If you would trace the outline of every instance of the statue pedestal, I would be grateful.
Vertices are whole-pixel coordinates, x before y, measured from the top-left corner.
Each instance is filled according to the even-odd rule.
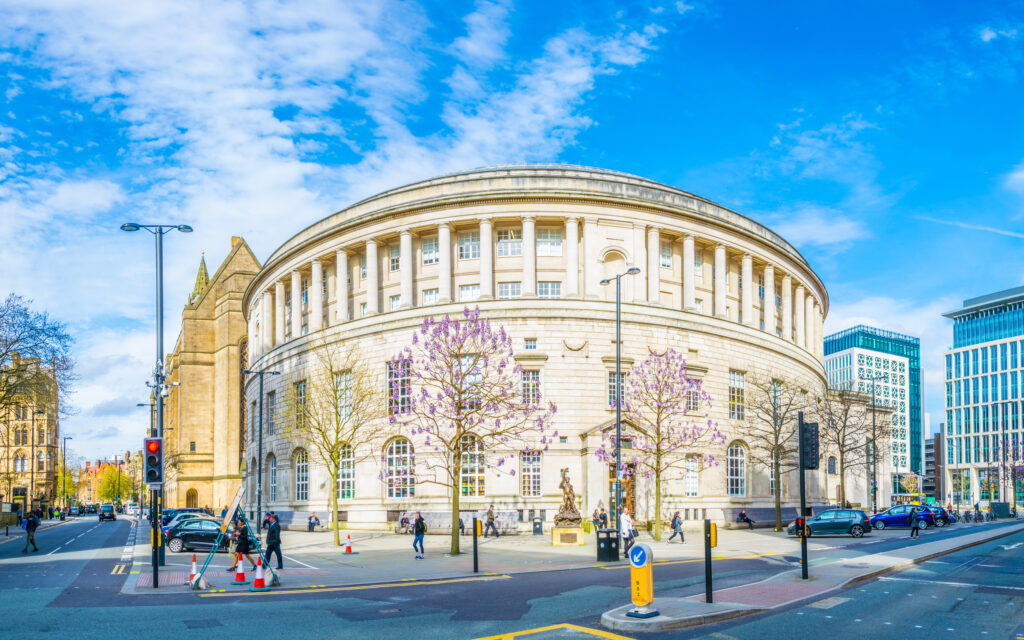
[[[584,543],[584,532],[581,526],[556,526],[552,528],[552,546],[582,546]]]

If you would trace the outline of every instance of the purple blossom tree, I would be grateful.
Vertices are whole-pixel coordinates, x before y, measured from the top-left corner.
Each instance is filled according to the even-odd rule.
[[[701,388],[700,381],[688,376],[684,356],[669,348],[664,354],[653,353],[640,365],[632,367],[624,381],[623,402],[624,417],[631,423],[632,448],[622,448],[621,470],[624,474],[635,467],[635,473],[653,481],[655,489],[655,540],[661,540],[663,483],[673,471],[683,472],[691,461],[704,467],[718,465],[714,455],[708,452],[710,448],[724,443],[725,437],[708,416],[712,398]],[[608,428],[596,453],[599,459],[610,464],[615,463],[615,431]]]
[[[552,403],[543,404],[538,388],[515,361],[511,338],[500,325],[494,327],[480,315],[479,308],[471,310],[467,306],[461,319],[426,319],[412,337],[411,343],[391,361],[391,387],[389,421],[394,428],[427,450],[429,454],[416,459],[428,473],[417,473],[415,482],[440,485],[450,490],[452,531],[458,531],[460,497],[483,496],[483,469],[515,476],[514,464],[508,463],[520,453],[546,448],[558,432],[548,434],[557,407]],[[459,536],[451,535],[451,554],[460,553]]]

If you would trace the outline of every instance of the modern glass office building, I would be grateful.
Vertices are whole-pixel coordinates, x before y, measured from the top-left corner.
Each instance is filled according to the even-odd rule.
[[[895,477],[910,471],[919,475],[923,473],[922,394],[920,356],[920,340],[916,337],[862,325],[858,325],[824,338],[826,369],[830,385],[835,388],[853,388],[866,393],[872,393],[871,379],[875,379],[876,403],[893,407],[892,454],[892,471]],[[893,486],[897,487],[898,478],[894,478]]]
[[[954,345],[945,355],[946,405],[946,485],[950,500],[971,505],[979,501],[1013,501],[1015,490],[1017,502],[1024,502],[1024,479],[1018,478],[1017,487],[1012,487],[1012,469],[1024,464],[1024,435],[1021,431],[1021,401],[1024,392],[1024,286],[963,301],[963,308],[943,314],[954,321]]]

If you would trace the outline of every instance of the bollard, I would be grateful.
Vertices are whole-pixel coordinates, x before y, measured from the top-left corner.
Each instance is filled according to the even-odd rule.
[[[478,523],[477,517],[478,516],[474,515],[473,522],[473,572],[476,573],[478,572],[478,547],[477,543],[478,535],[477,537]]]
[[[713,603],[712,566],[712,560],[711,549],[717,545],[717,526],[709,519],[704,519],[705,570],[706,596],[706,603]]]

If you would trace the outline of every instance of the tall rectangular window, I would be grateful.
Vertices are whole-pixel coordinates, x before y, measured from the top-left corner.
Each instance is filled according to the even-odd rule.
[[[338,499],[347,500],[354,498],[354,459],[353,448],[347,444],[342,447],[339,458],[339,467],[337,476],[338,482]]]
[[[411,362],[407,360],[398,360],[387,363],[387,385],[386,392],[388,396],[388,406],[390,415],[406,413],[410,410],[410,372]]]
[[[391,311],[395,311],[401,308],[401,295],[392,295],[389,299],[389,307]]]
[[[351,417],[353,408],[351,370],[345,370],[334,373],[335,389],[334,389],[337,400],[337,414],[339,421],[344,421]]]
[[[521,373],[521,387],[523,402],[532,405],[537,405],[540,401],[540,370],[523,370]]]
[[[955,355],[955,377],[960,378],[961,376],[961,353],[957,352]]]
[[[478,300],[480,296],[480,287],[477,283],[473,285],[461,285],[459,288],[459,300],[462,302],[470,302]]]
[[[462,496],[480,497],[485,495],[485,469],[483,448],[480,440],[471,435],[464,435],[461,442],[462,455],[460,484]]]
[[[521,229],[501,229],[497,231],[498,242],[497,245],[497,257],[517,257],[522,256],[522,233]]]
[[[266,394],[266,417],[268,432],[269,435],[274,435],[276,428],[276,391],[271,391]]]
[[[667,240],[662,240],[660,244],[659,263],[662,268],[672,268],[672,242]]]
[[[521,282],[502,282],[498,284],[498,299],[512,299],[521,297]]]
[[[536,249],[536,253],[538,257],[550,256],[557,257],[562,256],[562,230],[559,228],[537,228]]]
[[[520,471],[521,485],[521,495],[524,497],[541,497],[541,452],[521,452],[521,467]]]
[[[391,245],[389,248],[389,272],[396,272],[400,270],[401,267],[400,254],[401,256],[400,245]]]
[[[727,452],[726,479],[727,477],[727,492],[730,497],[745,497],[746,451],[740,444],[733,444],[728,447]]]
[[[988,373],[988,354],[989,352],[987,348],[980,349],[981,353],[981,373]]]
[[[1011,369],[1018,369],[1018,344],[1015,340],[1014,342],[1010,343],[1010,363],[1009,365]]]
[[[561,297],[561,282],[541,281],[538,284],[538,297],[549,299],[556,299]]]
[[[616,404],[616,390],[615,379],[616,373],[613,371],[608,373],[608,403],[610,408],[615,408]],[[619,377],[619,383],[618,387],[619,397],[621,397],[625,372],[622,372]]]
[[[1000,370],[1005,371],[1008,367],[1008,343],[1004,343],[1000,345]]]
[[[745,376],[742,372],[730,370],[729,375],[729,415],[730,419],[739,420],[743,420],[745,412]]]
[[[694,272],[695,280],[700,281],[702,280],[703,267],[702,252],[700,249],[695,249],[694,254]]]
[[[458,236],[458,256],[459,260],[479,259],[480,255],[480,236],[479,231],[472,231],[470,232],[461,232]]]
[[[367,278],[367,258],[365,253],[360,255],[360,277],[364,282]]]
[[[439,251],[438,236],[434,235],[423,237],[422,244],[422,261],[424,265],[428,265],[437,264],[439,261]]]
[[[435,288],[423,290],[422,294],[423,304],[424,306],[428,305],[437,304],[439,300],[439,289]]]
[[[295,412],[294,418],[296,427],[302,429],[306,423],[306,380],[293,383],[293,390],[295,402],[294,408]]]
[[[684,460],[684,493],[685,497],[695,497],[699,496],[699,462],[696,457],[690,456]]]

